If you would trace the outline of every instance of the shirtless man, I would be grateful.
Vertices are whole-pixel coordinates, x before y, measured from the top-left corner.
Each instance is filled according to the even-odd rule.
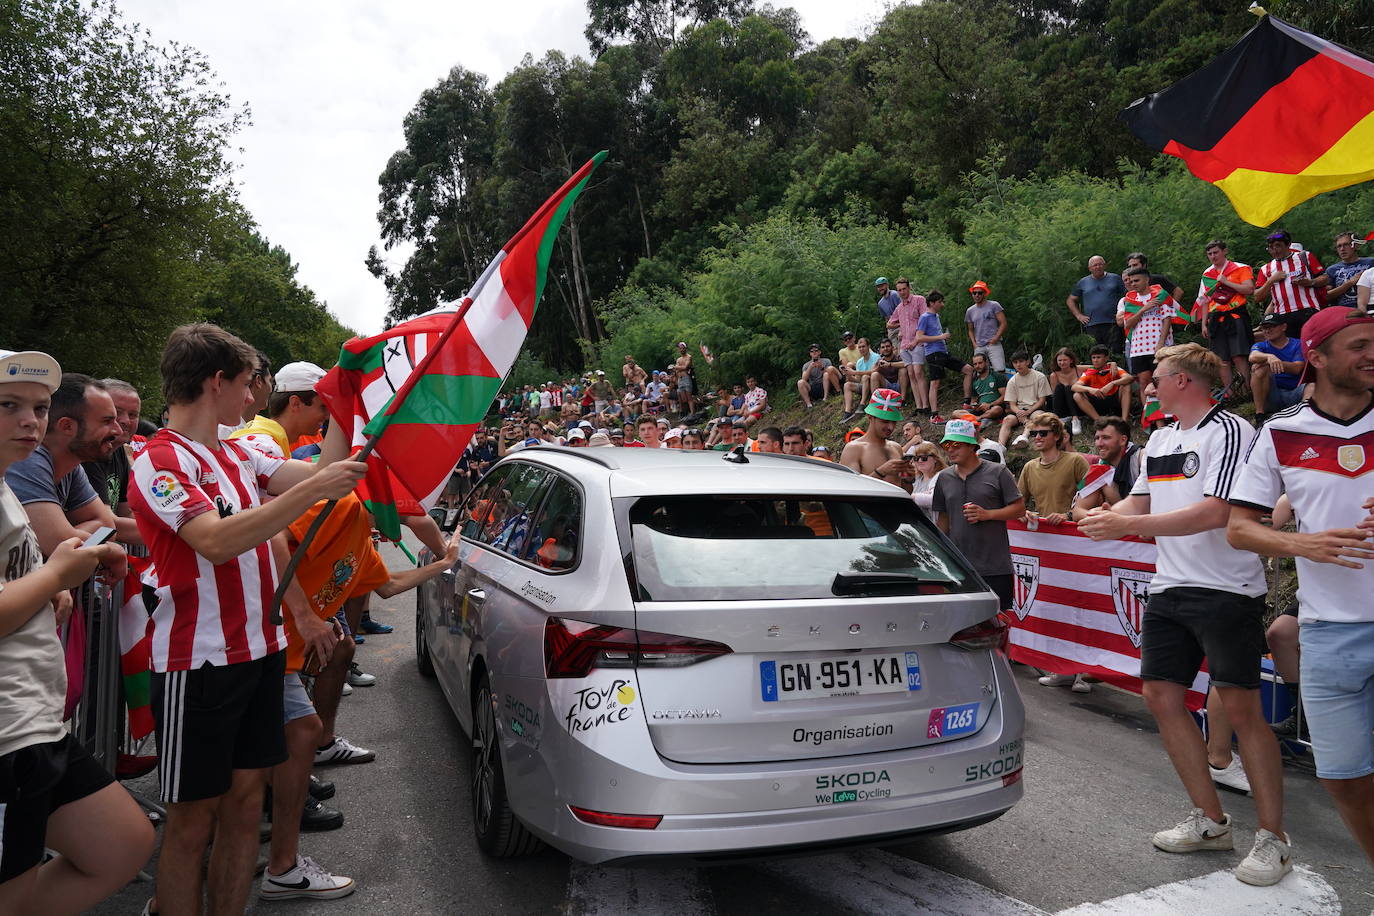
[[[679,404],[679,409],[684,416],[695,412],[695,402],[692,369],[692,357],[685,342],[677,343],[678,355],[674,364],[677,375],[675,398]]]
[[[647,381],[647,374],[645,369],[636,363],[633,356],[627,355],[625,358],[625,364],[622,368],[622,372],[626,387],[637,384],[643,386]]]
[[[901,396],[897,391],[880,387],[873,394],[864,412],[869,417],[864,435],[846,444],[841,455],[841,463],[859,473],[892,483],[910,492],[915,473],[913,462],[903,456],[899,445],[889,440],[896,427],[903,419],[901,412]]]

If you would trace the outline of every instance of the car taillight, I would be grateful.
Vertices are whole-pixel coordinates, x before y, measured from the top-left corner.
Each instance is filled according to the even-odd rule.
[[[952,635],[949,640],[951,644],[967,650],[976,650],[993,649],[1005,653],[1009,642],[1009,625],[1001,613],[997,616],[964,629]]]
[[[552,678],[581,678],[600,668],[681,667],[733,652],[728,646],[715,642],[668,634],[609,626],[551,617],[547,621],[544,633],[545,676]]]
[[[1007,787],[1021,781],[1023,776],[1024,768],[1018,768],[1012,772],[1004,775],[1001,778],[1003,787]]]
[[[600,812],[569,805],[571,812],[580,820],[587,823],[596,825],[634,829],[655,829],[663,819],[663,815],[635,815]]]

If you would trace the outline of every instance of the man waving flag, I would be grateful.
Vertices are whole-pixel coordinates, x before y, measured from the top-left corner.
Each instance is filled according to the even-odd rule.
[[[594,170],[608,154],[604,150],[587,162],[542,206],[490,262],[461,304],[447,304],[374,336],[350,340],[343,347],[338,365],[316,386],[333,419],[357,447],[376,436],[367,476],[358,491],[384,536],[399,539],[401,514],[420,514],[434,505],[473,432],[481,421],[522,346],[537,307],[557,232]]]
[[[1316,195],[1374,178],[1374,158],[1368,154],[1374,143],[1374,61],[1266,14],[1239,42],[1222,55],[1166,90],[1139,99],[1120,114],[1129,127],[1146,145],[1184,160],[1192,174],[1223,189],[1240,217],[1253,225],[1267,226],[1296,205]]]

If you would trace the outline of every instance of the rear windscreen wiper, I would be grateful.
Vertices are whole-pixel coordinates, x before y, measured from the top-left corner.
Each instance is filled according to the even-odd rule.
[[[836,595],[855,594],[887,589],[896,590],[905,590],[921,584],[932,584],[942,581],[926,579],[910,573],[892,572],[872,572],[850,573],[839,572],[835,575],[831,585],[831,592]]]

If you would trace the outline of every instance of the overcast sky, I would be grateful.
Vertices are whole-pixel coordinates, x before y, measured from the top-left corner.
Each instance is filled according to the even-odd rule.
[[[233,4],[178,0],[119,0],[124,16],[147,27],[154,42],[178,41],[204,52],[233,99],[250,105],[253,123],[238,136],[240,197],[269,240],[286,248],[300,265],[299,275],[345,324],[364,334],[380,330],[385,310],[384,288],[363,266],[368,246],[379,243],[376,218],[379,172],[402,143],[401,122],[422,91],[434,85],[455,64],[485,74],[493,86],[528,53],[539,59],[549,48],[587,57],[585,4],[576,0],[508,0],[504,3],[420,0],[237,0]],[[866,33],[884,10],[883,0],[779,0],[773,5],[797,8],[813,40]],[[386,254],[397,268],[403,255],[395,250]]]

